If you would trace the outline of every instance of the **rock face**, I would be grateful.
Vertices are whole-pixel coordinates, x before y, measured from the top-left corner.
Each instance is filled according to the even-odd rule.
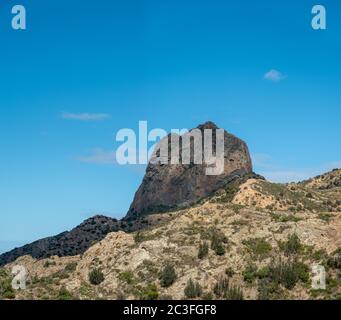
[[[252,172],[252,163],[246,143],[231,134],[224,131],[224,170],[222,174],[218,175],[206,175],[207,163],[199,164],[193,164],[193,152],[194,142],[191,143],[191,159],[190,164],[181,164],[181,159],[179,164],[172,164],[149,163],[142,183],[135,195],[133,202],[127,214],[126,219],[130,219],[145,215],[152,213],[166,211],[191,205],[204,198],[233,180]],[[197,127],[202,132],[202,136],[205,129],[212,129],[212,147],[214,156],[216,149],[216,135],[218,127],[211,121]],[[181,155],[185,135],[180,137],[179,154]],[[170,147],[171,134],[165,138]],[[192,129],[188,134],[192,133],[194,129]],[[170,154],[168,160],[170,162]]]

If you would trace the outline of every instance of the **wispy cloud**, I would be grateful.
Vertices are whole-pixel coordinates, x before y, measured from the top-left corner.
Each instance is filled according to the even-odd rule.
[[[83,156],[76,156],[74,159],[81,162],[86,163],[96,164],[103,165],[112,165],[116,164],[116,155],[115,151],[112,151],[104,150],[100,148],[91,149],[89,155]]]
[[[286,75],[279,71],[275,69],[273,69],[264,74],[264,79],[266,80],[274,82],[279,82],[287,78],[287,75]]]
[[[102,121],[110,118],[112,117],[108,114],[104,113],[76,113],[62,112],[61,114],[61,118],[67,120],[87,121]]]

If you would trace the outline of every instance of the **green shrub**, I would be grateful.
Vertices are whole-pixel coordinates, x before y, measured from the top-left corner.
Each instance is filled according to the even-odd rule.
[[[279,244],[280,247],[287,256],[297,254],[302,249],[302,245],[299,238],[296,234],[291,234],[293,235],[290,235],[287,241]]]
[[[216,228],[212,228],[210,231],[211,244],[211,248],[216,254],[217,255],[221,256],[225,254],[225,249],[223,243],[227,243],[227,239],[225,235],[221,232],[220,231],[215,229]]]
[[[266,257],[272,249],[272,247],[265,239],[261,238],[253,238],[255,239],[244,240],[243,243],[247,248],[249,252],[257,258],[261,259]]]
[[[217,255],[221,256],[225,254],[225,250],[223,245],[221,237],[220,238],[217,234],[213,234],[211,242],[211,247],[212,249],[216,254]]]
[[[199,244],[198,258],[201,259],[205,258],[208,254],[209,248],[207,242],[206,242]]]
[[[132,272],[128,271],[124,271],[120,273],[118,277],[119,277],[120,280],[124,281],[129,284],[132,284],[133,282],[133,276]]]
[[[222,243],[217,241],[212,241],[212,251],[213,249],[217,256],[223,256],[225,253],[225,249]]]
[[[143,299],[141,300],[157,300],[159,296],[158,290],[156,285],[154,284],[148,284],[146,288],[143,289],[141,298]]]
[[[202,289],[199,283],[198,282],[194,283],[192,279],[189,279],[186,286],[184,290],[184,293],[187,298],[192,299],[196,298],[201,297],[202,293]]]
[[[253,264],[248,264],[242,274],[244,279],[247,283],[252,283],[257,277],[257,266]]]
[[[229,288],[229,281],[227,278],[223,277],[218,280],[213,289],[214,294],[218,297],[222,297],[225,295]]]
[[[55,266],[56,264],[56,262],[55,261],[51,261],[47,260],[44,264],[43,267],[46,268],[50,267],[51,266]]]
[[[240,287],[236,286],[231,286],[228,279],[223,277],[218,280],[213,289],[214,294],[219,298],[223,298],[229,300],[243,300],[243,293]]]
[[[235,273],[233,269],[230,267],[225,269],[225,273],[228,277],[232,277]]]
[[[62,287],[59,291],[57,297],[58,300],[74,300],[74,298],[72,294],[64,287]]]
[[[75,262],[70,262],[72,263],[68,263],[66,266],[64,270],[67,272],[71,272],[70,273],[75,271],[77,266],[77,263]]]
[[[2,268],[0,268],[0,299],[15,299],[15,292],[12,287],[11,280],[11,279],[6,270]]]
[[[136,244],[137,242],[137,244],[142,242],[145,241],[145,238],[143,234],[144,233],[138,232],[134,235],[134,240]]]
[[[88,275],[90,283],[94,285],[98,285],[104,281],[104,275],[101,270],[97,269],[93,269],[90,273],[89,271],[89,275]]]
[[[243,292],[240,287],[236,286],[229,286],[229,287],[224,297],[227,300],[243,300],[244,298]]]
[[[328,266],[333,269],[341,269],[341,248],[337,250],[328,258],[327,263]]]
[[[160,282],[162,287],[168,287],[172,285],[175,281],[177,277],[174,267],[168,264],[167,264],[162,271],[160,277]]]
[[[280,300],[283,294],[283,291],[278,284],[278,283],[273,282],[268,278],[263,278],[265,279],[260,279],[258,283],[258,300]]]
[[[282,284],[286,288],[290,290],[294,288],[297,282],[300,281],[307,283],[309,280],[309,267],[304,264],[304,263],[296,261],[290,261],[284,262],[280,261],[269,266],[269,277],[273,283]]]

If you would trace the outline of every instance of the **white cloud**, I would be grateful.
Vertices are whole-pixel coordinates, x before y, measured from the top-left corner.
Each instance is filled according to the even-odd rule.
[[[75,160],[85,163],[97,164],[102,165],[112,165],[116,164],[116,156],[115,151],[112,151],[104,150],[100,148],[96,148],[91,150],[90,154],[86,156],[79,156],[75,157]]]
[[[269,71],[264,75],[264,79],[267,80],[274,82],[279,82],[287,78],[288,77],[279,71],[274,69],[273,69]]]
[[[62,112],[61,117],[63,119],[69,120],[88,121],[100,121],[105,120],[110,118],[112,117],[108,114],[104,113],[74,113]]]

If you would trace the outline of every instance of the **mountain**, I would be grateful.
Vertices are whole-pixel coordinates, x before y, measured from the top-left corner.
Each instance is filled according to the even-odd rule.
[[[191,205],[206,197],[238,177],[241,177],[252,172],[252,163],[246,143],[231,134],[224,131],[224,169],[222,174],[216,175],[207,175],[206,169],[210,166],[205,160],[202,152],[201,156],[202,164],[194,164],[194,143],[192,140],[190,146],[191,158],[189,164],[182,164],[182,153],[188,145],[183,142],[195,133],[200,133],[199,144],[203,146],[201,150],[204,150],[204,131],[208,129],[212,131],[212,145],[213,153],[216,154],[216,146],[217,138],[216,133],[219,128],[212,122],[207,122],[179,137],[179,152],[180,164],[174,164],[168,165],[160,162],[150,161],[141,185],[137,191],[133,201],[127,214],[127,218],[137,217],[156,212],[167,211]],[[171,150],[172,133],[161,141],[159,145],[166,144],[167,150]],[[168,152],[167,164],[171,163],[171,152]]]
[[[120,221],[102,216],[94,216],[72,230],[53,237],[46,238],[13,250],[0,256],[0,298],[37,299],[217,299],[341,299],[341,170],[337,169],[299,183],[278,184],[267,181],[262,177],[252,172],[252,166],[247,147],[244,142],[225,131],[224,175],[211,177],[204,174],[208,164],[167,166],[160,164],[149,164],[145,176],[126,217]],[[15,293],[10,286],[10,272],[13,266],[18,264],[26,267],[29,273],[27,289]],[[325,267],[327,279],[327,290],[313,290],[311,286],[312,275],[311,268],[315,263]],[[209,122],[196,128],[201,131],[206,128],[217,130],[217,126]],[[167,138],[163,143],[170,144]]]
[[[30,274],[27,289],[14,293],[10,291],[3,293],[4,297],[20,299],[212,299],[341,299],[341,208],[335,208],[334,203],[341,198],[341,187],[334,187],[332,193],[296,184],[274,184],[252,174],[235,180],[193,206],[158,215],[169,219],[147,229],[131,233],[121,231],[108,233],[105,238],[93,245],[81,255],[60,257],[54,256],[47,259],[35,259],[30,256],[23,256],[0,271],[0,282],[8,282],[10,269],[17,264],[25,266]],[[327,290],[313,290],[311,286],[311,266],[317,263],[326,267]]]
[[[134,200],[126,217],[120,221],[108,217],[98,216],[88,219],[72,230],[64,232],[58,235],[42,239],[0,255],[0,266],[11,262],[23,255],[30,255],[37,259],[49,257],[55,255],[62,257],[80,254],[86,250],[95,242],[101,240],[110,232],[119,231],[132,232],[158,223],[163,220],[167,220],[167,216],[162,216],[156,219],[148,215],[164,212],[191,205],[206,197],[219,188],[238,178],[252,171],[252,165],[247,146],[244,142],[225,131],[224,136],[224,157],[225,161],[224,174],[216,176],[206,176],[205,171],[208,166],[205,162],[201,165],[193,165],[193,161],[188,165],[174,165],[168,166],[160,164],[149,164],[141,185],[135,196]],[[218,128],[213,122],[208,122],[197,127],[203,133],[205,129],[212,129],[213,152],[216,152],[216,132]],[[182,150],[182,142],[184,138],[180,136],[180,155]],[[193,143],[191,146],[193,155]]]

